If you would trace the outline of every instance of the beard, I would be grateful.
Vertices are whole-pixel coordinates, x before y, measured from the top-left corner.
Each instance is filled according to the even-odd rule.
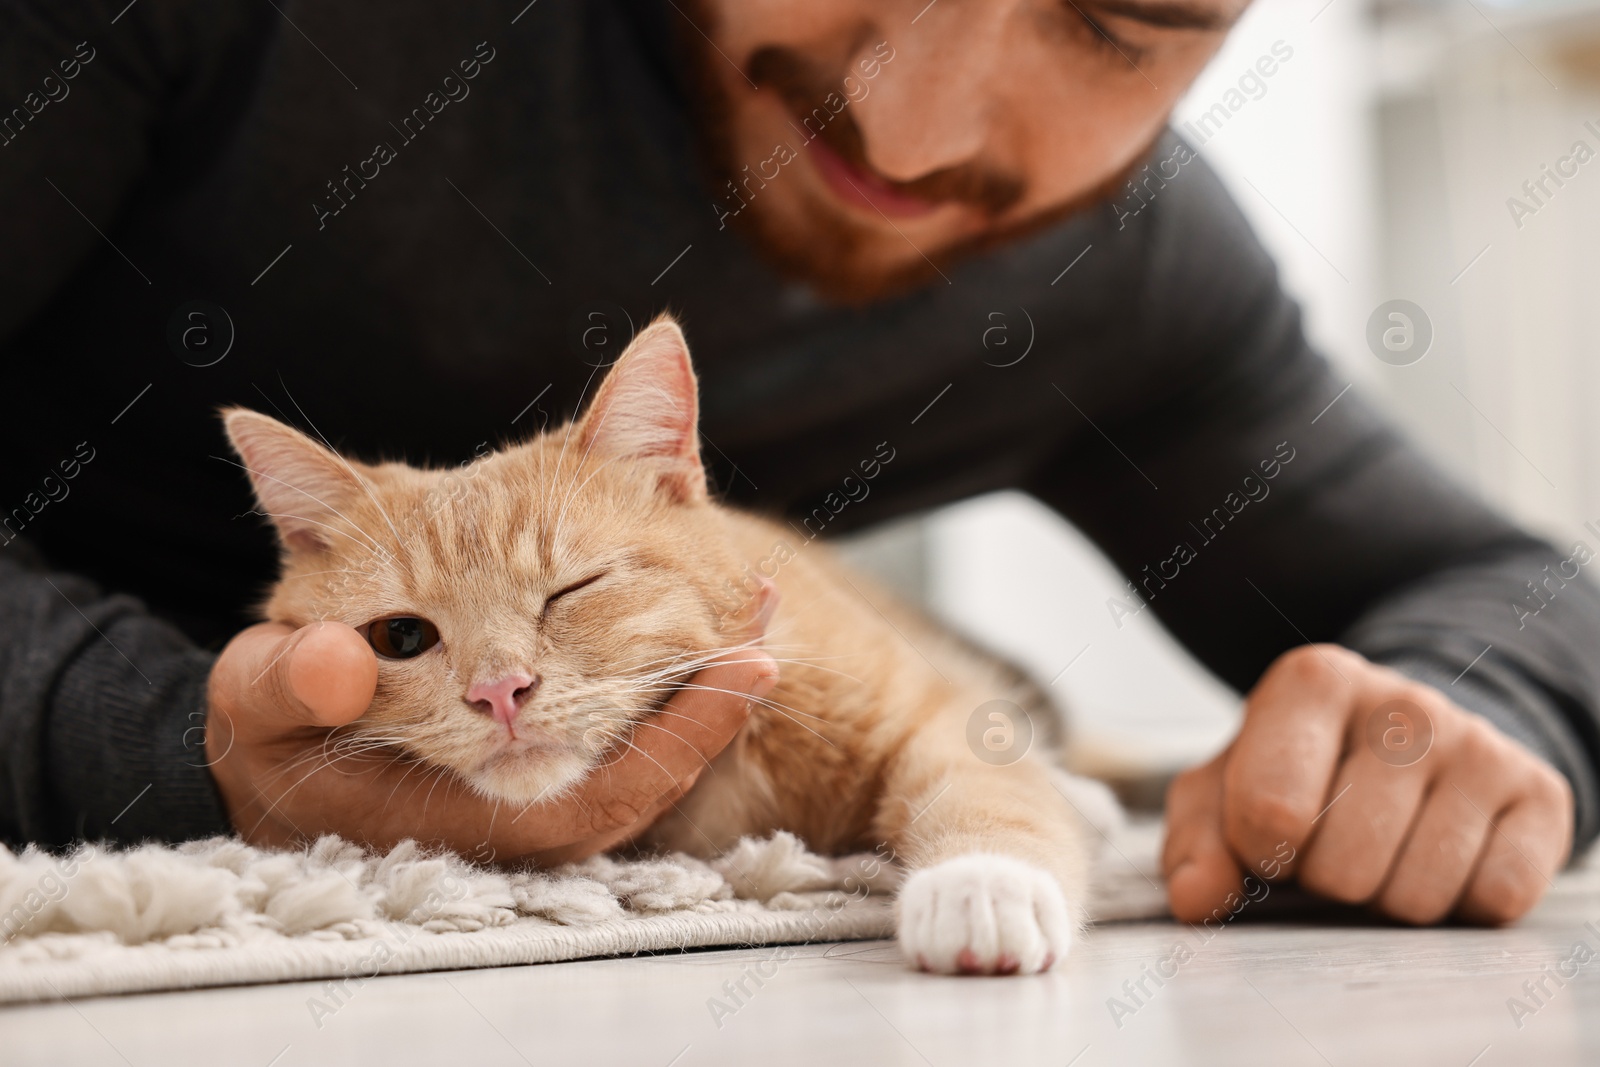
[[[676,43],[687,59],[690,108],[708,181],[722,195],[731,222],[769,265],[785,277],[805,283],[821,296],[838,303],[857,306],[907,292],[942,277],[944,269],[1006,243],[1017,241],[1112,199],[1145,160],[1164,130],[1160,129],[1130,161],[1087,190],[1065,201],[1021,218],[1007,219],[1006,214],[1027,195],[1028,183],[1024,174],[980,161],[945,168],[909,182],[885,182],[895,193],[937,203],[956,202],[975,209],[989,223],[979,232],[899,262],[884,262],[882,230],[855,221],[842,209],[816,211],[812,197],[794,197],[778,202],[755,191],[748,202],[735,198],[742,178],[749,192],[751,163],[738,161],[737,105],[714,65],[729,62],[706,37],[683,24],[679,19]],[[861,80],[848,66],[848,58],[832,64],[780,46],[767,46],[754,51],[744,72],[757,88],[775,93],[792,116],[827,117],[809,137],[791,122],[801,136],[796,155],[806,152],[811,140],[820,140],[847,163],[869,174],[877,174],[867,158],[861,128],[854,122],[843,86],[848,75]],[[707,4],[684,1],[697,25],[710,27],[715,19]],[[823,104],[829,96],[847,101],[836,111]]]

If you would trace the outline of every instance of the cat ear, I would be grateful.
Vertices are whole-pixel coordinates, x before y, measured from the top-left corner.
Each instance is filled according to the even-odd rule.
[[[606,376],[579,425],[580,444],[594,455],[636,460],[659,467],[662,487],[675,499],[686,502],[708,499],[706,476],[699,456],[697,384],[683,332],[672,318],[662,315],[645,328],[629,345]]]
[[[338,531],[332,527],[346,501],[363,489],[350,463],[304,434],[268,416],[243,408],[231,408],[222,412],[226,431],[249,476],[262,511],[273,521],[285,546],[294,551],[327,550]]]

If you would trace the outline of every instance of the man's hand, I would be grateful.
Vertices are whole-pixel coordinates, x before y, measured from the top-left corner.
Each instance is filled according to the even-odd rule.
[[[673,729],[637,732],[631,748],[563,797],[526,809],[482,799],[452,775],[415,764],[356,758],[330,762],[339,752],[325,747],[330,730],[358,719],[373,698],[378,661],[364,639],[342,623],[318,623],[296,630],[277,624],[256,625],[233,637],[212,670],[206,739],[207,757],[234,827],[250,843],[282,847],[329,832],[382,849],[407,838],[445,846],[480,862],[531,860],[546,865],[577,860],[632,840],[684,794],[748,719],[751,705],[777,683],[777,663],[758,647],[730,653],[695,674],[697,688],[680,690],[668,703]],[[768,585],[753,603],[749,636],[758,640],[777,599]]]
[[[1497,924],[1517,920],[1537,902],[1571,850],[1574,806],[1569,786],[1557,771],[1480,718],[1454,705],[1444,694],[1338,646],[1313,644],[1292,650],[1275,661],[1246,699],[1243,725],[1232,743],[1212,761],[1177,777],[1167,796],[1168,834],[1162,858],[1173,915],[1188,923],[1236,910],[1246,872],[1270,880],[1293,875],[1307,890],[1345,903],[1369,902],[1384,914],[1409,923],[1430,924],[1451,916],[1470,922]]]

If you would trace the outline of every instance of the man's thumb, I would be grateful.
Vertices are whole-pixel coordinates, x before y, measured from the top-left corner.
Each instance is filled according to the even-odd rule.
[[[377,679],[377,659],[365,640],[350,627],[336,622],[317,622],[293,631],[279,624],[262,624],[237,634],[223,655],[235,657],[228,672],[231,701],[248,721],[236,723],[243,728],[296,726],[335,727],[355,720],[367,709],[373,697]]]
[[[1222,829],[1223,753],[1205,765],[1179,775],[1169,788],[1166,804],[1167,833],[1161,862],[1166,879],[1169,905],[1178,921],[1198,923],[1221,908],[1226,909],[1228,897],[1243,890],[1242,870],[1228,848]]]

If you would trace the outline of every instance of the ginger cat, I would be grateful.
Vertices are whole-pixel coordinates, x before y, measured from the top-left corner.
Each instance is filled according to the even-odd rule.
[[[779,683],[692,791],[650,831],[648,843],[710,858],[746,835],[789,829],[824,854],[887,846],[909,872],[899,894],[898,939],[909,961],[936,973],[1036,973],[1063,959],[1082,919],[1090,860],[1088,828],[1033,756],[1000,767],[980,758],[968,741],[969,721],[980,704],[1003,697],[1051,714],[1017,673],[852,575],[815,543],[785,552],[790,530],[710,500],[698,448],[696,380],[681,330],[666,317],[645,328],[613,366],[584,414],[571,424],[478,459],[459,472],[349,461],[275,419],[238,407],[225,412],[226,429],[281,537],[283,569],[263,614],[294,626],[337,619],[365,634],[380,658],[377,698],[351,729],[460,776],[488,796],[533,806],[582,780],[643,725],[671,730],[655,710],[708,659],[738,645],[754,566],[777,559],[779,601],[766,638],[781,666]]]

